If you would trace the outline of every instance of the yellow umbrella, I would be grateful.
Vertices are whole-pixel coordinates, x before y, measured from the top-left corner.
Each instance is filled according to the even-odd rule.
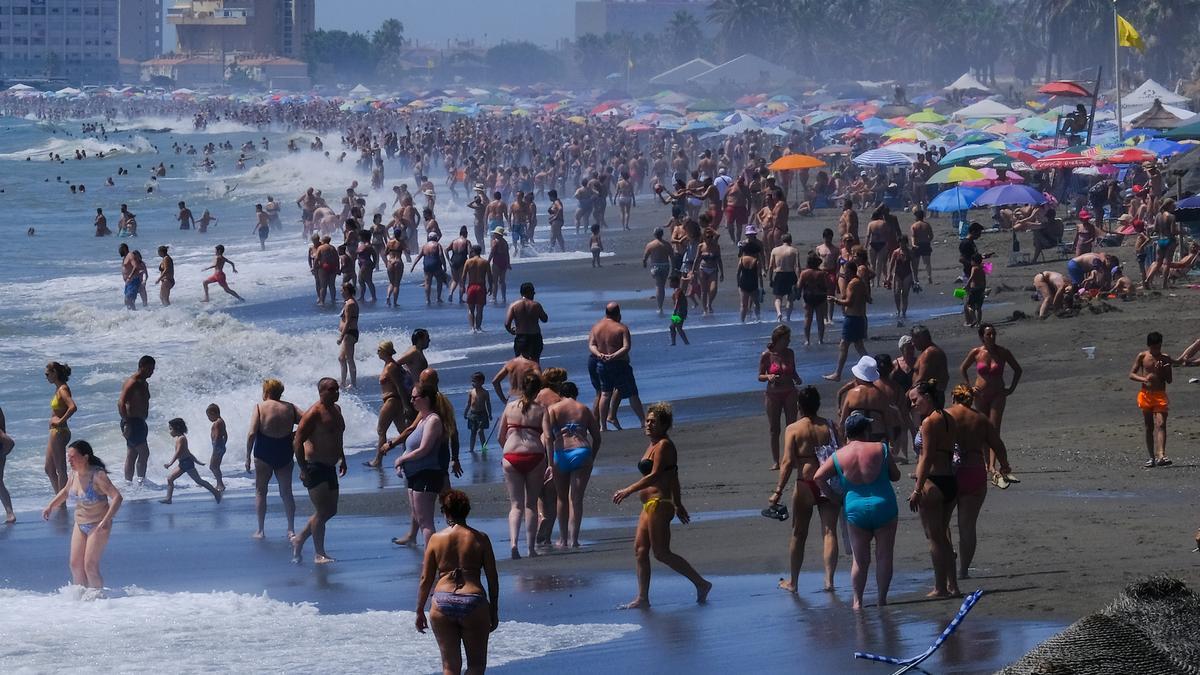
[[[912,141],[929,140],[935,136],[927,130],[916,128],[897,128],[889,130],[882,135],[893,140],[908,140]]]
[[[567,121],[571,122],[575,124],[583,124],[587,121],[584,117],[577,115],[575,116],[571,116],[567,118]]]
[[[827,166],[826,163],[817,158],[803,154],[789,154],[781,157],[769,165],[769,169],[777,171],[784,170],[792,170],[816,168]]]
[[[973,168],[961,166],[956,166],[943,169],[928,178],[926,182],[932,184],[946,184],[967,181],[981,180],[987,177],[983,173]]]

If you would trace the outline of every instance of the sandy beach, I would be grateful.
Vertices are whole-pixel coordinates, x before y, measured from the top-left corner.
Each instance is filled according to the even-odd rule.
[[[582,549],[518,561],[501,560],[502,620],[538,623],[632,624],[642,627],[610,643],[574,644],[533,661],[513,659],[502,673],[561,668],[601,673],[660,654],[682,669],[768,668],[806,662],[815,670],[879,673],[883,667],[849,660],[855,648],[902,656],[924,650],[953,614],[959,601],[925,601],[932,580],[927,545],[915,513],[901,512],[891,608],[870,607],[858,617],[849,608],[849,556],[843,549],[833,594],[820,592],[819,542],[810,537],[800,592],[794,597],[774,587],[786,570],[788,526],[757,515],[774,483],[754,367],[772,323],[738,326],[732,280],[721,287],[715,318],[689,320],[693,346],[666,347],[665,321],[653,320],[650,278],[639,265],[641,247],[665,210],[640,207],[631,233],[607,232],[606,244],[617,253],[594,271],[586,260],[528,265],[514,275],[536,282],[552,317],[543,364],[562,365],[586,388],[583,335],[607,298],[620,299],[635,328],[633,358],[645,400],[676,399],[681,482],[693,524],[673,527],[673,547],[716,583],[708,607],[695,607],[688,583],[655,562],[650,612],[619,612],[612,608],[634,594],[631,542],[636,505],[612,506],[611,493],[631,482],[646,441],[625,410],[626,431],[607,434],[588,492]],[[1008,234],[988,234],[979,248],[997,253],[985,318],[998,324],[1000,341],[1023,363],[1024,375],[1008,406],[1003,435],[1020,484],[990,493],[980,521],[980,545],[967,589],[982,588],[987,592],[959,633],[929,664],[933,672],[987,672],[1000,668],[1073,620],[1103,606],[1129,581],[1162,571],[1196,583],[1191,544],[1196,500],[1187,486],[1197,466],[1190,445],[1197,394],[1187,369],[1176,373],[1168,449],[1175,466],[1145,470],[1140,419],[1127,369],[1149,329],[1165,333],[1167,353],[1178,353],[1193,337],[1179,329],[1200,312],[1191,288],[1140,295],[1135,302],[1099,301],[1071,318],[1013,319],[1015,314],[1035,315],[1029,280],[1040,269],[1063,270],[1065,263],[1007,268]],[[108,586],[169,593],[223,591],[267,595],[276,601],[316,603],[322,614],[412,610],[420,552],[388,543],[407,523],[407,499],[396,477],[371,471],[352,460],[338,516],[330,525],[328,549],[339,561],[330,567],[290,566],[278,502],[272,496],[267,542],[252,542],[253,499],[234,494],[218,508],[186,488],[172,507],[132,500],[122,513],[105,564]],[[42,525],[34,512],[22,512],[17,526],[0,530],[0,561],[5,587],[51,594],[66,579],[66,519]],[[474,502],[472,521],[490,534],[498,552],[507,551],[506,502],[494,440],[491,453],[466,458],[464,482]],[[935,221],[935,284],[914,297],[913,315],[952,312],[957,245],[946,220]],[[926,321],[950,358],[952,372],[977,339],[956,314]],[[894,353],[901,330],[890,320],[891,293],[877,289],[868,350]],[[836,387],[819,379],[837,354],[830,345],[797,350],[799,372],[832,402]],[[497,348],[439,365],[444,382],[463,384],[472,370],[493,371],[507,354]],[[802,248],[816,243],[835,215],[825,211],[812,219],[793,219],[791,231]],[[912,484],[905,471],[896,491],[904,495]],[[239,444],[231,443],[231,464],[240,464]],[[400,637],[413,632],[406,623],[393,628]],[[1086,359],[1083,346],[1096,346],[1095,360]],[[446,388],[457,404],[464,388]],[[301,517],[310,507],[298,492]]]

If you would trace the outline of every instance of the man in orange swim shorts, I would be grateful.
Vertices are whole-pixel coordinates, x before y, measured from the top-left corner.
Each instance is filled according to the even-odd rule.
[[[1129,375],[1131,380],[1141,383],[1141,388],[1138,394],[1137,403],[1143,414],[1145,429],[1145,442],[1149,458],[1144,466],[1148,468],[1173,464],[1165,455],[1166,435],[1166,423],[1169,405],[1166,388],[1173,378],[1171,358],[1162,352],[1163,336],[1157,332],[1150,332],[1147,337],[1147,350],[1141,352],[1137,355]]]
[[[488,289],[495,283],[488,261],[481,257],[482,249],[480,245],[476,244],[471,247],[469,257],[463,266],[462,275],[462,282],[466,287],[465,299],[468,310],[468,318],[472,332],[477,332],[482,330],[483,309],[486,304]]]

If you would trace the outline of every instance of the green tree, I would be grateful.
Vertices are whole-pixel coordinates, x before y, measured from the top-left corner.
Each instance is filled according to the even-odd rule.
[[[349,33],[339,30],[318,30],[306,35],[304,41],[304,56],[309,65],[310,74],[315,74],[321,65],[328,66],[338,79],[353,79],[371,76],[374,72],[378,59],[370,39],[361,32]]]
[[[592,34],[585,34],[578,39],[574,46],[574,56],[581,75],[586,82],[594,83],[600,80],[610,73],[622,67],[619,62],[614,56],[609,39],[604,36]]]
[[[675,12],[666,27],[662,42],[671,61],[677,64],[700,56],[705,42],[699,21],[691,12],[680,10]]]
[[[563,66],[560,60],[552,54],[532,43],[525,41],[503,43],[490,48],[485,55],[485,62],[491,71],[495,81],[518,84],[551,81],[560,78],[563,73]]]
[[[393,18],[384,21],[379,28],[372,34],[371,41],[373,48],[385,55],[399,54],[405,43],[404,34],[404,26],[402,22]]]

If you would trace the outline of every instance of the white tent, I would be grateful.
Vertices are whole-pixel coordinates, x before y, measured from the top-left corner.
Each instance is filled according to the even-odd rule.
[[[952,117],[959,119],[971,119],[988,118],[1003,119],[1009,117],[1027,117],[1031,115],[1029,110],[1011,108],[995,100],[985,99],[952,113]]]
[[[657,75],[649,80],[650,84],[672,86],[685,84],[691,78],[713,69],[715,65],[702,58],[695,58]]]
[[[180,88],[175,90],[170,93],[173,95],[183,96],[192,95],[196,93],[195,91],[187,88]]]
[[[368,95],[372,92],[362,84],[359,84],[353,88],[349,92],[349,94],[359,96]]]
[[[749,85],[779,83],[794,79],[795,74],[791,71],[752,54],[744,54],[736,58],[690,78],[689,82],[705,86],[728,85]]]
[[[1174,93],[1152,79],[1149,79],[1132,92],[1121,97],[1123,106],[1147,108],[1152,105],[1154,100],[1158,99],[1164,104],[1176,105],[1189,103],[1189,98]]]
[[[54,93],[61,95],[66,96],[71,96],[81,94],[81,90],[71,87],[66,87]]]
[[[943,89],[947,92],[953,92],[958,91],[963,92],[974,91],[986,93],[990,93],[993,91],[983,84],[968,72],[959,77],[956,81]]]
[[[35,88],[31,86],[23,84],[16,84],[9,88],[8,87],[8,91],[17,92],[29,91],[33,91]]]

